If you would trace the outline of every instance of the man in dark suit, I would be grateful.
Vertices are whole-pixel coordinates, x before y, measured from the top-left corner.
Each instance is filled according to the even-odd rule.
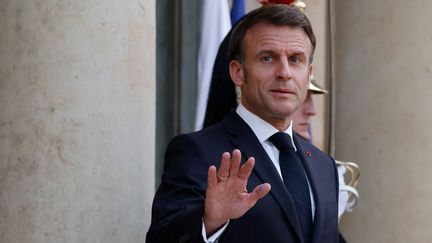
[[[228,115],[223,121],[198,132],[178,136],[171,141],[167,148],[162,183],[157,192],[153,203],[152,223],[147,234],[146,242],[216,242],[329,243],[338,242],[337,215],[338,185],[336,168],[333,160],[308,142],[292,132],[291,115],[303,102],[307,94],[312,68],[311,64],[315,47],[315,38],[309,22],[305,15],[297,9],[282,5],[268,5],[251,12],[243,18],[233,31],[229,49],[231,78],[242,92],[241,103],[235,112]]]

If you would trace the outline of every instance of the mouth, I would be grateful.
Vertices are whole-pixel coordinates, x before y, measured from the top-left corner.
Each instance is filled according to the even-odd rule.
[[[305,122],[303,123],[298,124],[301,126],[308,127],[309,127],[309,123]]]
[[[296,93],[293,90],[285,88],[279,88],[277,89],[273,89],[269,91],[273,93],[273,94],[280,95],[284,95],[282,96],[288,95],[292,95]]]

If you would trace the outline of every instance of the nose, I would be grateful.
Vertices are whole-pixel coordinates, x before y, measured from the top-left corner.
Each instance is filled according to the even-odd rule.
[[[309,91],[307,96],[303,104],[304,108],[304,111],[305,115],[311,116],[315,116],[316,114],[316,112],[314,104],[311,96],[310,91]]]
[[[280,60],[279,64],[275,73],[276,79],[282,81],[288,80],[290,79],[292,75],[288,60],[284,59],[283,59],[281,60]]]

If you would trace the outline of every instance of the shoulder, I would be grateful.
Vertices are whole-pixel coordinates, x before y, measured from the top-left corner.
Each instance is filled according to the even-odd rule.
[[[179,135],[173,138],[170,145],[182,143],[193,143],[200,146],[217,146],[218,144],[225,143],[232,137],[238,136],[245,133],[239,132],[245,130],[247,127],[246,123],[234,112],[230,112],[222,121],[198,131],[190,133],[184,134]]]
[[[230,137],[223,125],[224,124],[218,123],[202,130],[190,133],[181,134],[174,137],[168,144],[165,155],[168,160],[180,158],[186,158],[190,161],[195,159],[197,160],[204,160],[213,162],[219,160],[222,153],[233,149],[231,149]]]
[[[226,135],[225,129],[221,123],[216,124],[208,127],[198,131],[189,133],[180,134],[175,136],[170,142],[168,146],[168,147],[173,146],[180,146],[186,144],[190,145],[194,144],[198,146],[200,145],[204,145],[220,137],[225,137]]]

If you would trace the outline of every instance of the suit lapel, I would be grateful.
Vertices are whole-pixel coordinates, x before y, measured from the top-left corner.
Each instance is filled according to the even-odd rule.
[[[298,221],[293,199],[287,191],[279,174],[265,151],[255,135],[248,125],[235,113],[232,113],[223,120],[223,122],[228,132],[231,136],[231,140],[235,147],[237,147],[243,154],[244,158],[254,157],[255,161],[254,172],[260,177],[262,181],[271,184],[271,189],[270,194],[275,198],[297,235],[300,241],[302,241],[300,226]]]
[[[321,160],[320,156],[315,154],[316,148],[308,142],[302,139],[295,134],[294,136],[294,140],[298,150],[298,153],[303,163],[306,172],[308,177],[309,182],[313,192],[315,205],[315,209],[314,224],[312,235],[311,242],[318,242],[324,225],[324,218],[325,208],[322,201],[322,195],[327,192],[320,186],[324,180],[320,180],[320,175],[325,169],[320,167],[327,163]]]

